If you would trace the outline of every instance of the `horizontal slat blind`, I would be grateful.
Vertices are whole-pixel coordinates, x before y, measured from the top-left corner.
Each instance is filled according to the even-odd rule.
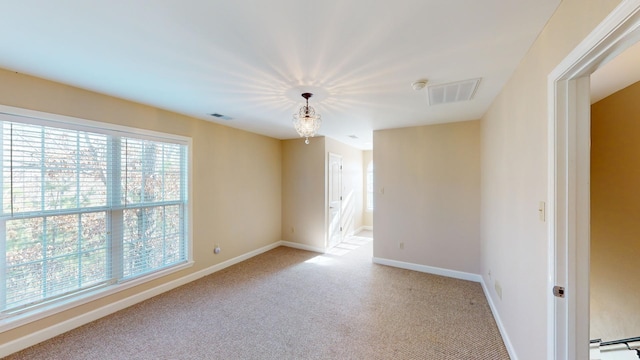
[[[106,221],[105,212],[99,212],[57,216],[36,217],[7,221],[6,288],[6,302],[5,307],[9,309],[31,304],[47,299],[53,298],[105,282],[109,279],[108,249],[106,239]]]
[[[181,204],[182,192],[182,166],[184,155],[184,147],[176,144],[170,144],[141,139],[123,138],[121,145],[121,175],[122,197],[121,201],[124,205],[123,220],[123,277],[127,278],[147,273],[152,270],[170,265],[184,258],[185,250],[180,240],[183,229],[183,208]]]
[[[107,136],[99,134],[10,122],[3,122],[3,200],[3,214],[39,213],[50,211],[70,210],[91,207],[103,207],[107,205]]]
[[[119,132],[98,132],[61,127],[41,121],[30,123],[28,118],[20,121],[0,120],[2,173],[0,180],[2,191],[0,214],[0,252],[0,312],[9,313],[97,286],[103,286],[185,262],[187,258],[187,243],[184,223],[186,207],[186,145],[140,138]]]

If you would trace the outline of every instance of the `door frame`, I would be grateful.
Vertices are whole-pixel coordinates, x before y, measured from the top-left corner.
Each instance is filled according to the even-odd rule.
[[[342,204],[343,188],[342,184],[343,178],[342,174],[343,156],[340,154],[328,152],[327,159],[327,182],[326,211],[327,215],[325,249],[328,249],[332,246],[331,241],[331,205],[332,177],[331,163],[332,157],[338,158],[340,163],[339,178],[339,185],[340,207],[338,217],[338,226],[342,228]],[[340,232],[340,242],[344,241],[342,229]]]
[[[590,75],[598,68],[640,40],[640,0],[624,0],[548,75],[548,202],[549,206],[548,245],[549,258],[548,265],[548,287],[547,300],[548,306],[547,359],[589,359],[589,289],[590,171]],[[566,294],[564,298],[555,297],[551,292],[554,285],[564,286]]]

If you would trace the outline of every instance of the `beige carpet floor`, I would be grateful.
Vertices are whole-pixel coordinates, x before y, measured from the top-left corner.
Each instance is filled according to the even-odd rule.
[[[371,239],[357,237],[326,255],[322,255],[284,247],[278,248],[69,332],[13,355],[6,359],[318,359],[509,359],[508,355],[480,285],[475,283],[373,264]]]

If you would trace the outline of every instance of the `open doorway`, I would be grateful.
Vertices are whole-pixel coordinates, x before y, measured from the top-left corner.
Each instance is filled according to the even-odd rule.
[[[367,231],[369,236],[373,238],[373,226],[374,198],[374,175],[373,150],[365,150],[363,153],[363,178],[364,200],[363,208],[364,210],[362,231]]]
[[[328,249],[332,248],[339,244],[343,241],[342,210],[342,203],[343,199],[342,188],[342,156],[334,153],[328,153],[328,160],[329,164],[328,169],[328,215],[327,246]]]
[[[549,266],[549,352],[548,359],[589,359],[589,304],[590,190],[590,75],[640,39],[640,1],[630,0],[621,3],[549,76],[549,240],[550,257]]]
[[[342,148],[332,148],[327,154],[327,245],[324,253],[331,255],[343,256],[365,245],[371,248],[372,237],[371,210],[368,206],[370,195],[367,188],[368,177],[366,164],[371,162],[371,151],[340,147]]]
[[[640,192],[638,188],[640,181],[640,104],[637,100],[640,96],[640,60],[640,43],[637,43],[591,74],[591,146],[590,169],[590,265],[589,281],[590,291],[590,336],[592,347],[592,358],[605,359],[638,359],[640,340],[640,298],[638,294],[640,287],[640,268],[637,263],[640,252]]]

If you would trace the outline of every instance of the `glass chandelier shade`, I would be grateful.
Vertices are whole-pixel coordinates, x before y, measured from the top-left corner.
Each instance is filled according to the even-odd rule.
[[[305,137],[305,144],[309,144],[309,137],[314,137],[316,133],[319,129],[321,124],[321,115],[316,113],[314,108],[308,105],[308,99],[314,94],[308,93],[303,93],[302,97],[306,99],[306,105],[302,106],[297,113],[293,115],[293,123],[296,130],[301,137]]]

